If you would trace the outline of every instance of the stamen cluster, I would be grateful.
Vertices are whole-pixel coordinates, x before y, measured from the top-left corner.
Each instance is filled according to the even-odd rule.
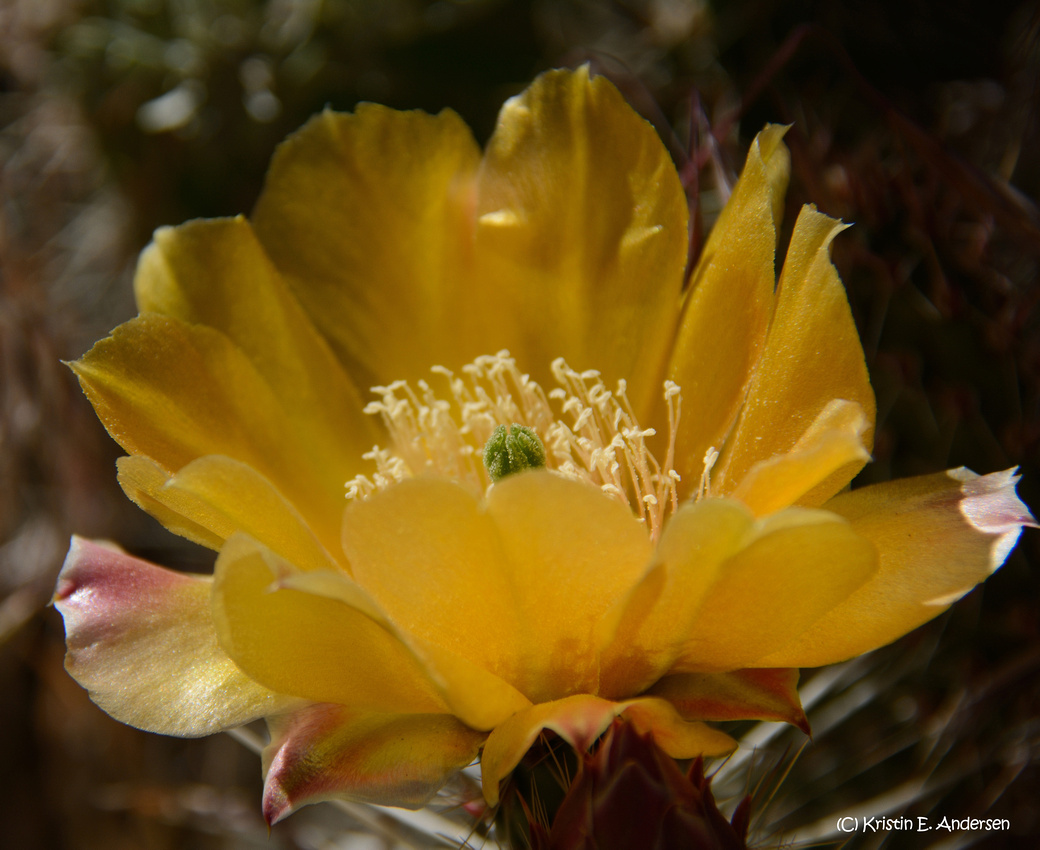
[[[404,380],[371,390],[380,397],[366,406],[365,413],[381,416],[393,448],[375,447],[363,457],[376,463],[375,473],[357,476],[346,484],[348,499],[365,498],[399,480],[425,473],[451,478],[481,496],[492,483],[483,462],[483,448],[497,428],[517,423],[536,432],[546,447],[546,466],[555,473],[596,487],[629,507],[648,527],[652,538],[657,539],[667,514],[677,508],[679,474],[673,467],[675,438],[681,407],[681,389],[669,380],[663,385],[669,426],[665,462],[659,462],[646,443],[657,431],[641,427],[627,397],[627,384],[622,379],[612,393],[595,370],[576,372],[560,357],[552,363],[552,372],[558,386],[547,392],[519,368],[507,350],[477,358],[456,374],[438,365],[430,371],[446,384],[447,392],[440,394],[424,379],[414,388]]]

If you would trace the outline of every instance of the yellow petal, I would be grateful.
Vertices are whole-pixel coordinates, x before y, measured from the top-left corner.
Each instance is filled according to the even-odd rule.
[[[111,547],[74,537],[55,590],[55,605],[65,620],[67,648],[66,668],[102,709],[120,721],[151,732],[190,737],[203,736],[298,706],[298,700],[271,691],[246,677],[220,647],[211,617],[209,601],[212,582],[209,577],[178,573],[141,561]]]
[[[721,673],[688,673],[665,676],[648,691],[649,695],[659,697],[671,703],[683,718],[715,721],[728,721],[752,719],[782,721],[796,725],[808,734],[809,726],[801,705],[797,689],[799,674],[797,669],[774,669],[765,668],[738,670]]]
[[[816,495],[826,489],[828,480],[841,470],[854,468],[858,470],[870,457],[863,443],[863,436],[870,424],[857,403],[835,400],[826,406],[789,451],[754,465],[732,495],[760,517],[794,504],[816,507],[822,502]]]
[[[673,668],[674,672],[704,672],[732,670],[750,666],[791,667],[799,665],[758,662],[778,648],[788,644],[867,581],[877,568],[877,555],[872,545],[840,518],[828,512],[791,508],[756,522],[746,544],[720,567],[717,579],[705,595]]]
[[[475,759],[485,735],[467,728],[452,716],[441,714],[379,714],[354,710],[338,705],[314,704],[270,721],[271,742],[262,754],[265,777],[263,809],[266,820],[272,825],[304,805],[332,799],[417,809],[427,804],[448,779]]]
[[[330,569],[336,566],[347,568],[342,558],[335,559],[318,542],[297,510],[262,476],[249,466],[227,457],[209,456],[193,461],[170,477],[158,464],[142,456],[123,457],[117,462],[120,484],[131,499],[162,522],[169,530],[217,550],[234,532],[243,531],[302,569]]]
[[[351,502],[344,516],[343,547],[357,582],[376,598],[393,621],[412,636],[465,657],[509,681],[522,682],[522,647],[529,646],[528,625],[517,603],[517,582],[527,580],[527,576],[510,574],[494,522],[481,508],[478,500],[452,481],[422,478],[404,481],[363,501]]]
[[[698,755],[720,755],[732,751],[737,745],[730,737],[701,723],[693,723],[683,720],[671,704],[662,699],[642,698],[621,702],[614,702],[586,694],[578,694],[554,701],[538,704],[515,715],[493,730],[486,743],[481,758],[482,785],[484,796],[489,805],[495,806],[499,799],[499,784],[516,766],[544,729],[554,732],[578,750],[588,749],[618,715],[624,713],[636,726],[639,732],[653,732],[656,743],[674,758],[691,758]]]
[[[599,694],[617,699],[643,691],[670,669],[681,651],[704,599],[716,581],[726,560],[745,545],[752,532],[753,517],[744,505],[726,500],[706,499],[699,502],[684,504],[670,520],[654,554],[651,566],[633,589],[620,599],[603,621],[603,632],[609,642],[603,654]]]
[[[343,603],[378,623],[404,645],[428,674],[435,688],[450,710],[471,728],[488,730],[516,712],[529,706],[531,702],[504,679],[463,655],[401,630],[365,589],[338,572],[325,572],[289,574],[280,580],[279,587],[299,591]],[[433,605],[439,604],[437,596],[428,601]]]
[[[343,544],[357,581],[375,598],[396,624],[420,641],[447,650],[508,681],[531,700],[540,701],[579,691],[594,692],[599,678],[600,620],[613,601],[628,591],[649,560],[651,548],[644,526],[623,506],[593,488],[543,471],[509,476],[491,488],[484,509],[466,490],[450,482],[433,479],[407,480],[350,507],[346,513]]]
[[[117,459],[118,480],[127,497],[172,532],[213,550],[219,550],[227,536],[213,529],[215,525],[222,524],[219,519],[215,521],[208,513],[195,507],[173,502],[162,490],[172,476],[158,464],[142,455],[134,455]]]
[[[645,529],[625,507],[592,487],[545,472],[527,472],[505,478],[491,489],[486,501],[486,511],[497,527],[515,591],[516,604],[530,642],[520,649],[527,680],[519,689],[536,702],[572,694],[597,692],[601,641],[598,623],[615,600],[626,594],[642,574],[653,552]]]
[[[435,675],[435,683],[451,712],[473,729],[490,730],[507,718],[531,705],[531,701],[507,681],[466,658],[443,648],[414,640],[416,654]]]
[[[474,294],[479,311],[499,342],[485,351],[507,347],[539,382],[550,382],[549,364],[560,355],[577,370],[598,369],[609,387],[619,378],[629,379],[628,394],[638,415],[657,397],[675,325],[687,247],[687,204],[674,164],[652,126],[637,115],[614,86],[603,77],[590,78],[587,66],[574,71],[557,70],[541,75],[524,93],[505,102],[489,145],[478,183],[476,248],[484,286]]]
[[[279,586],[284,577],[293,575],[293,568],[240,533],[227,541],[217,561],[212,602],[213,617],[221,643],[236,664],[252,678],[276,690],[318,702],[332,702],[367,710],[397,713],[442,713],[448,710],[426,670],[406,645],[384,624],[372,618],[363,608],[294,588]]]
[[[737,742],[727,735],[700,722],[685,720],[669,701],[653,697],[642,697],[624,702],[624,716],[632,721],[639,732],[653,734],[655,743],[670,756],[677,759],[687,759],[702,756],[713,756],[726,755],[737,748]]]
[[[842,284],[829,258],[829,243],[845,226],[807,206],[798,217],[778,288],[776,308],[765,345],[748,386],[747,400],[712,478],[714,492],[725,495],[734,491],[755,464],[791,450],[825,407],[837,398],[858,404],[870,423],[862,439],[867,450],[871,449],[875,406],[859,340]],[[832,474],[813,494],[820,501],[842,489],[863,464],[855,463]]]
[[[775,280],[774,259],[779,224],[789,172],[789,155],[781,140],[786,128],[771,124],[752,143],[743,172],[710,235],[696,269],[683,308],[681,324],[668,374],[683,390],[683,411],[676,449],[676,468],[683,477],[684,494],[697,486],[705,453],[710,446],[719,450],[743,400],[746,383],[761,350],[772,311]]]
[[[499,348],[472,350],[470,333],[485,316],[470,316],[473,183],[481,152],[461,119],[448,109],[434,117],[420,112],[399,112],[373,104],[360,104],[355,114],[322,113],[279,147],[270,167],[263,192],[254,211],[254,227],[260,241],[302,305],[360,387],[425,377],[434,363],[455,367]]]
[[[170,474],[205,455],[224,455],[247,464],[271,482],[304,517],[326,549],[333,552],[339,545],[345,471],[330,463],[296,426],[297,415],[287,412],[285,404],[246,357],[225,335],[202,325],[188,325],[177,319],[146,313],[118,327],[109,338],[99,342],[72,367],[98,415],[114,439],[130,453],[148,456]]]
[[[244,353],[282,402],[296,429],[344,482],[360,471],[361,455],[378,440],[374,420],[362,413],[361,397],[324,340],[289,291],[261,247],[246,219],[196,220],[176,228],[160,228],[141,257],[134,282],[139,311],[164,313],[190,324],[204,324],[221,332]]]
[[[214,598],[214,614],[221,640],[239,665],[259,681],[280,683],[279,689],[316,701],[339,703],[373,711],[408,712],[452,712],[473,729],[488,729],[531,703],[499,677],[467,659],[404,634],[365,590],[341,572],[301,572],[242,534],[229,539],[218,560]]]
[[[826,508],[846,518],[855,532],[873,543],[880,555],[880,568],[873,578],[793,642],[759,660],[763,666],[816,666],[844,660],[889,643],[934,617],[1000,567],[1018,539],[1022,526],[1035,523],[1015,494],[1015,470],[978,476],[964,468],[943,473],[879,484],[840,495],[828,502]]]
[[[559,700],[537,704],[511,717],[492,731],[487,740],[481,758],[481,771],[483,795],[490,806],[497,805],[499,798],[499,783],[511,772],[544,729],[555,732],[577,749],[586,749],[603,733],[615,717],[623,711],[624,705],[585,694],[569,696]]]

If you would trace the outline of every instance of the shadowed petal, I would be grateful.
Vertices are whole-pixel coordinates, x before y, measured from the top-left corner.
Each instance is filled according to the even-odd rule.
[[[1013,547],[1024,525],[1036,525],[1015,492],[1015,469],[979,477],[964,468],[866,487],[833,498],[825,507],[846,518],[855,532],[873,543],[880,556],[880,569],[867,583],[797,639],[759,660],[762,666],[817,666],[841,661],[889,643],[937,615],[1000,567]]]
[[[754,518],[745,506],[730,500],[707,499],[683,505],[667,525],[653,557],[651,566],[637,584],[614,605],[601,624],[602,633],[609,641],[603,655],[599,694],[617,699],[643,691],[670,669],[681,650],[703,600],[719,577],[723,564],[745,544],[752,534]]]
[[[545,472],[537,471],[510,476],[492,488],[486,500],[486,509],[497,528],[517,590],[517,604],[532,642],[524,649],[523,666],[527,679],[521,690],[536,703],[576,692],[596,692],[599,684],[599,655],[603,645],[598,623],[610,607],[636,583],[653,553],[646,529],[625,507],[592,487]]]
[[[648,695],[659,697],[674,705],[682,717],[711,721],[727,721],[752,719],[782,721],[794,724],[808,734],[809,726],[801,705],[797,689],[799,674],[797,669],[762,669],[737,670],[723,673],[684,673],[665,676],[648,691]]]
[[[531,702],[504,679],[467,657],[399,630],[364,589],[341,574],[327,571],[319,573],[300,573],[282,578],[278,586],[292,590],[297,590],[330,600],[344,602],[349,608],[359,610],[383,626],[407,647],[430,677],[433,684],[452,713],[474,729],[488,730],[517,711],[529,706]]]
[[[463,656],[510,681],[519,681],[523,648],[530,643],[526,618],[520,616],[516,584],[524,578],[510,572],[494,522],[481,508],[480,502],[461,486],[443,479],[422,478],[404,481],[364,501],[351,502],[344,515],[343,547],[356,580],[379,601],[393,621],[409,634]]]
[[[782,141],[785,127],[770,125],[754,139],[743,170],[704,247],[685,300],[680,329],[672,355],[668,376],[682,388],[684,409],[676,447],[676,467],[683,479],[683,494],[688,495],[699,481],[707,448],[720,449],[743,400],[747,382],[760,353],[772,313],[775,278],[774,260],[777,237],[789,172],[789,155]]]
[[[94,702],[116,719],[147,731],[190,737],[208,735],[297,705],[300,701],[275,693],[252,681],[231,661],[219,645],[210,614],[210,577],[177,573],[139,560],[105,545],[74,537],[56,586],[55,605],[65,620],[67,648],[66,668],[81,685],[88,689]]]
[[[481,154],[468,128],[456,113],[446,109],[436,116],[418,112],[400,112],[374,104],[361,104],[353,115],[327,111],[315,117],[277,149],[253,215],[254,229],[265,250],[313,321],[361,389],[399,379],[425,378],[434,362],[453,368],[498,348],[473,351],[473,334],[487,317],[471,313],[474,181]]]
[[[478,354],[508,348],[543,386],[550,384],[549,363],[561,356],[578,370],[598,369],[608,387],[623,377],[638,416],[657,398],[677,317],[687,246],[687,203],[673,163],[654,128],[631,109],[617,89],[604,77],[590,77],[587,65],[574,71],[553,70],[537,78],[528,89],[503,105],[478,178],[476,248],[482,279],[493,283],[473,292],[486,325],[494,331]]]
[[[139,311],[169,315],[190,324],[204,324],[221,332],[247,356],[284,405],[296,431],[344,481],[361,471],[363,454],[379,439],[375,421],[362,412],[362,398],[323,338],[292,295],[257,240],[249,223],[242,217],[234,219],[196,220],[175,228],[160,228],[141,256],[134,282]]]
[[[748,387],[746,401],[713,475],[713,488],[716,494],[731,494],[756,463],[789,452],[828,404],[839,398],[858,404],[869,422],[862,441],[868,453],[872,445],[875,402],[845,290],[829,257],[830,242],[846,226],[806,205],[796,223],[776,294],[776,307],[765,344]],[[860,458],[834,473],[811,493],[815,505],[842,489],[866,461]]]
[[[653,564],[636,586],[604,619],[602,628],[612,639],[605,652],[600,693],[618,699],[649,687],[668,671],[700,672],[734,670],[745,667],[802,632],[862,584],[874,572],[877,557],[870,542],[856,534],[840,517],[824,511],[790,508],[757,521],[743,504],[730,500],[706,499],[682,507],[672,518],[658,546]]]
[[[358,582],[400,628],[415,638],[414,647],[433,664],[434,647],[503,679],[534,702],[554,699],[577,690],[596,691],[601,642],[597,623],[609,607],[633,586],[653,551],[645,528],[624,506],[595,489],[544,471],[532,471],[505,478],[491,489],[484,504],[452,482],[427,477],[405,481],[350,506],[345,513],[343,546]]]
[[[426,805],[450,777],[475,759],[486,734],[473,731],[448,714],[384,714],[361,712],[340,705],[316,704],[270,720],[271,740],[263,755],[265,781],[262,809],[269,825],[276,823],[300,807],[324,800],[337,799],[416,809]]]
[[[588,749],[618,715],[624,713],[641,732],[653,731],[655,741],[665,752],[676,758],[690,758],[697,755],[718,755],[731,752],[737,744],[728,736],[703,724],[683,720],[672,705],[664,700],[655,698],[641,698],[624,702],[614,702],[590,695],[581,694],[550,702],[538,704],[515,715],[492,731],[485,745],[481,760],[482,785],[485,798],[492,807],[499,801],[499,782],[512,771],[543,730],[553,731],[577,749]]]

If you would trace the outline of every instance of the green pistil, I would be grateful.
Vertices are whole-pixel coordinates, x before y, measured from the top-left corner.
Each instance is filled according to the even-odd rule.
[[[533,430],[525,426],[515,423],[508,428],[502,424],[495,428],[483,451],[483,462],[493,482],[497,482],[506,476],[526,470],[545,466],[546,460],[544,444]]]

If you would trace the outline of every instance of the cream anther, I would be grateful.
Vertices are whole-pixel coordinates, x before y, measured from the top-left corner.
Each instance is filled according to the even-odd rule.
[[[604,385],[597,370],[574,371],[559,357],[550,366],[558,386],[547,391],[519,369],[506,350],[493,355],[479,357],[456,374],[441,365],[430,369],[448,391],[443,397],[425,380],[416,382],[418,393],[402,380],[372,390],[381,398],[367,405],[364,412],[381,417],[392,442],[391,449],[375,448],[364,456],[377,466],[371,476],[360,476],[347,483],[347,498],[363,498],[406,477],[430,473],[451,478],[481,496],[491,484],[483,462],[483,448],[497,427],[515,423],[530,429],[545,445],[547,468],[557,474],[589,484],[630,507],[655,540],[660,534],[667,512],[676,510],[679,474],[672,466],[681,399],[679,386],[665,381],[664,392],[668,418],[667,454],[662,465],[645,443],[657,430],[639,425],[627,396],[627,382],[621,379],[613,393]]]

